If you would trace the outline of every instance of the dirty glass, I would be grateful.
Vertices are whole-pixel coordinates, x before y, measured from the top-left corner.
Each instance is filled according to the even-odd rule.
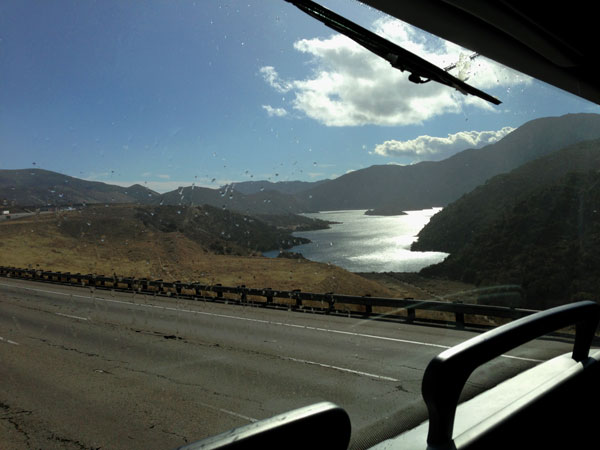
[[[386,61],[283,1],[4,1],[0,7],[0,198],[0,448],[172,448],[324,399],[340,405],[351,415],[354,439],[383,429],[392,421],[417,424],[426,417],[420,393],[422,374],[428,362],[442,350],[527,312],[592,297],[598,290],[598,145],[600,118],[598,107],[354,1],[330,0],[322,4],[503,102],[499,106],[435,82],[416,84]],[[564,339],[532,343],[499,359],[466,385],[465,395],[472,395],[508,376],[568,350]],[[447,305],[480,306],[479,313],[448,311]],[[504,314],[491,314],[484,306],[501,306]]]

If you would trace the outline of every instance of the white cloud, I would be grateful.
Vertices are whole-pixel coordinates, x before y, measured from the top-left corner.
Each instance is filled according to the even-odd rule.
[[[266,110],[269,117],[282,117],[287,115],[287,111],[283,108],[275,108],[269,105],[262,105],[262,108]]]
[[[261,74],[267,83],[277,91],[281,93],[288,92],[293,86],[289,83],[281,80],[279,76],[274,67],[270,66],[265,66],[260,69]]]
[[[314,70],[306,79],[284,80],[272,66],[261,67],[260,72],[267,83],[279,93],[293,93],[291,101],[293,108],[328,126],[353,126],[370,124],[391,126],[417,124],[442,114],[460,112],[467,103],[483,109],[492,109],[488,102],[472,96],[464,96],[453,89],[434,82],[418,85],[408,81],[408,73],[393,69],[388,62],[374,55],[343,35],[335,34],[328,38],[301,39],[293,45],[296,50],[310,57]],[[451,73],[466,79],[477,88],[485,90],[495,87],[507,87],[532,81],[526,77],[481,57],[471,60],[467,57],[471,53],[454,44],[435,38],[403,22],[387,19],[380,19],[373,24],[374,31],[440,67],[457,64]]]
[[[514,130],[512,127],[505,127],[496,131],[464,131],[453,134],[450,134],[446,137],[437,137],[425,135],[420,136],[415,139],[405,141],[389,140],[376,146],[372,153],[378,154],[384,156],[402,156],[411,157],[417,159],[441,159],[468,148],[478,148],[496,142]]]

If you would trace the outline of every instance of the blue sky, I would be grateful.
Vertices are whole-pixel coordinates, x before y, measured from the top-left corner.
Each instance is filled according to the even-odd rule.
[[[457,151],[493,142],[530,119],[574,112],[600,112],[599,107],[501,67],[480,56],[469,63],[470,52],[430,36],[353,1],[329,0],[322,4],[391,39],[441,67],[460,62],[453,74],[503,100],[498,108],[434,83],[420,86],[409,83],[406,76],[282,0],[214,1],[51,1],[8,0],[0,4],[0,169],[43,168],[82,178],[124,185],[140,183],[161,192],[192,184],[214,187],[233,181],[268,179],[273,181],[326,179],[375,164],[408,164],[427,159],[442,159]]]

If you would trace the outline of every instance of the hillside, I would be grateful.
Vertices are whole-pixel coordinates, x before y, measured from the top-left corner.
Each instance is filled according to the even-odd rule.
[[[501,216],[507,208],[512,208],[515,202],[525,200],[534,190],[551,185],[570,172],[582,172],[594,169],[600,170],[600,139],[574,145],[524,165],[507,174],[498,175],[446,207],[432,218],[428,224],[422,229],[411,249],[417,251],[440,251],[451,253],[458,251],[475,235]]]
[[[55,172],[39,169],[23,169],[21,170],[0,170],[0,204],[17,211],[25,209],[88,204],[107,204],[111,205],[122,204],[191,206],[208,205],[245,214],[282,214],[288,216],[295,213],[308,211],[305,203],[277,190],[265,190],[247,194],[240,193],[231,186],[214,189],[193,186],[183,187],[164,194],[160,194],[137,184],[125,188],[120,186],[80,179]],[[283,184],[269,183],[282,189],[298,191],[299,186],[314,185],[318,183],[289,182]]]
[[[245,194],[253,194],[265,191],[274,191],[286,194],[298,194],[330,180],[321,180],[313,182],[297,181],[284,181],[274,182],[261,180],[259,181],[249,181],[233,183],[230,187],[239,192]]]
[[[125,203],[148,203],[159,194],[138,184],[126,188],[101,182],[89,181],[41,169],[23,169],[21,170],[0,170],[0,204],[26,206],[32,207],[57,206],[87,203],[106,203],[110,204]]]
[[[226,186],[219,189],[214,189],[192,186],[187,186],[161,195],[153,199],[154,204],[175,205],[202,205],[206,204],[223,209],[231,210],[246,214],[286,214],[304,212],[308,211],[305,202],[280,192],[274,191],[262,191],[252,194],[244,194],[236,191],[230,186]]]
[[[495,175],[509,171],[529,161],[581,141],[600,138],[600,114],[571,114],[566,116],[537,119],[523,125],[496,143],[480,149],[467,149],[445,160],[436,162],[423,162],[408,166],[386,165],[374,166],[352,172],[303,192],[301,198],[305,200],[309,208],[315,210],[374,209],[373,213],[377,215],[380,208],[393,212],[447,205]]]
[[[414,249],[450,249],[450,256],[442,263],[423,269],[420,273],[427,276],[440,276],[480,285],[517,284],[525,289],[527,307],[543,308],[581,298],[597,298],[600,282],[597,276],[600,265],[600,140],[568,148],[528,164],[508,174],[496,177],[436,215],[420,234]]]
[[[378,284],[334,266],[301,260],[255,256],[255,249],[266,239],[247,217],[213,208],[187,208],[134,206],[88,207],[82,210],[40,214],[23,219],[0,221],[0,265],[20,267],[38,267],[48,270],[144,277],[236,286],[242,284],[252,287],[287,290],[298,289],[311,292],[334,292],[354,295],[393,296],[394,292]],[[268,240],[276,245],[283,244],[279,229]],[[239,238],[234,238],[233,230],[239,233]],[[410,292],[395,295],[413,296]]]

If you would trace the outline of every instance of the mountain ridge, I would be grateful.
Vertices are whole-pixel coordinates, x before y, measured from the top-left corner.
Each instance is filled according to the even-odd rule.
[[[397,211],[445,206],[497,174],[509,171],[531,160],[581,141],[600,138],[600,114],[579,113],[535,119],[524,124],[497,142],[479,149],[467,149],[441,161],[426,161],[407,166],[389,165],[377,165],[355,171],[303,192],[309,207],[315,210],[346,209],[374,209],[375,214],[379,208]]]
[[[70,204],[93,203],[144,203],[161,194],[138,184],[134,184],[128,188],[98,181],[90,181],[39,168],[32,169],[0,170],[0,202],[9,205],[16,205],[28,207],[55,206],[65,206]]]
[[[506,174],[498,175],[439,212],[423,229],[411,249],[445,251],[451,253],[443,262],[423,269],[421,275],[449,278],[483,286],[503,284],[517,284],[523,287],[526,297],[526,307],[545,308],[569,301],[594,297],[600,288],[597,276],[600,266],[600,237],[600,139],[576,144],[530,162]]]
[[[100,182],[82,180],[42,169],[0,170],[0,203],[39,207],[50,205],[62,206],[74,203],[123,203],[189,205],[207,204],[248,214],[284,214],[330,210],[358,209],[371,210],[371,214],[392,214],[407,210],[422,209],[448,205],[495,175],[509,171],[529,161],[580,141],[600,138],[600,114],[580,113],[535,119],[526,123],[495,143],[479,149],[467,149],[441,161],[425,161],[406,166],[390,165],[375,165],[346,174],[332,180],[322,180],[315,182],[284,182],[256,181],[235,183],[215,189],[192,186],[182,187],[163,194],[159,194],[138,184],[125,188]]]

